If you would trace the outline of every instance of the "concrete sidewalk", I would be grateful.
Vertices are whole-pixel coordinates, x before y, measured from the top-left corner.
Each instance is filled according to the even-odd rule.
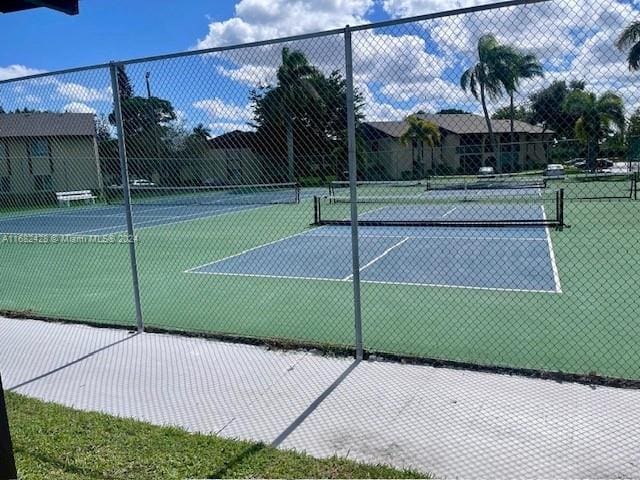
[[[335,454],[356,460],[412,468],[444,477],[489,477],[640,478],[640,391],[587,386],[482,373],[381,362],[355,362],[349,359],[327,358],[304,352],[279,352],[257,347],[157,334],[131,334],[126,331],[0,318],[0,369],[6,389],[85,410],[91,410],[235,438],[257,440],[323,457]]]

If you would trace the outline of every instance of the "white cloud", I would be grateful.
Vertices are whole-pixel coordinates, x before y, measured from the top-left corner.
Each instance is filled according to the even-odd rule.
[[[246,43],[268,39],[344,27],[348,24],[353,25],[366,23],[365,15],[374,6],[374,0],[242,0],[235,6],[235,16],[227,20],[209,23],[209,33],[197,42],[197,48],[207,48]]]
[[[72,102],[65,105],[62,109],[63,112],[76,113],[90,113],[95,114],[97,110],[83,103],[76,102]]]
[[[80,102],[110,101],[112,97],[110,87],[105,87],[101,89],[90,87],[76,83],[69,82],[67,83],[55,80],[57,85],[56,90],[59,94],[68,99]]]
[[[212,136],[216,136],[225,133],[236,130],[245,131],[251,131],[253,130],[250,126],[245,123],[229,122],[211,122],[207,126],[211,132]]]
[[[437,12],[441,12],[456,9],[496,3],[501,0],[384,0],[382,3],[384,10],[391,16],[395,18],[428,14]]]
[[[254,87],[266,86],[275,83],[277,68],[268,66],[246,64],[234,69],[221,66],[217,69],[218,73],[238,82]]]
[[[545,77],[522,82],[516,101],[525,102],[529,95],[557,79],[568,80],[581,79],[586,81],[589,89],[599,93],[613,89],[625,97],[628,111],[640,105],[640,74],[630,73],[625,64],[625,55],[613,46],[615,38],[628,22],[640,13],[625,0],[562,0],[495,9],[395,26],[354,32],[353,39],[355,81],[366,100],[366,114],[368,120],[396,120],[420,109],[431,111],[454,107],[479,112],[479,102],[459,87],[460,72],[476,61],[477,38],[486,33],[495,33],[501,41],[537,55],[544,64]],[[375,0],[241,0],[236,6],[235,15],[228,20],[209,24],[209,34],[198,43],[199,47],[221,46],[327,29],[365,22]],[[238,89],[274,83],[284,43],[254,48],[240,48],[208,56],[218,74],[234,80]],[[326,74],[335,69],[344,73],[344,43],[340,35],[288,42],[285,46],[302,51],[313,64]],[[495,3],[495,0],[378,0],[384,11],[394,18]],[[229,92],[220,91],[215,100],[196,102],[195,107],[207,112],[214,123],[236,124],[251,117],[250,107],[229,103]],[[491,111],[507,103],[507,96],[489,105]]]
[[[13,64],[5,67],[0,67],[0,80],[4,80],[16,78],[43,73],[44,70],[35,69],[22,65],[17,64]]]
[[[31,94],[26,94],[23,100],[23,101],[27,103],[35,104],[40,103],[42,99],[39,96]]]
[[[218,98],[214,98],[212,99],[200,100],[193,103],[193,107],[203,111],[210,117],[217,120],[230,120],[236,122],[244,120],[246,121],[252,119],[252,111],[249,104],[243,105],[239,105],[228,103]]]
[[[353,45],[353,55],[354,75],[366,81],[389,82],[412,82],[431,79],[441,76],[446,65],[446,59],[428,52],[429,48],[433,49],[436,44],[429,45],[426,39],[417,35],[391,35],[378,33],[368,30],[354,34]]]
[[[356,87],[358,91],[362,94],[364,101],[364,113],[366,121],[398,121],[419,110],[429,111],[433,111],[435,105],[422,101],[416,102],[408,107],[401,107],[388,102],[377,99],[373,91],[368,87],[366,83],[359,83]]]

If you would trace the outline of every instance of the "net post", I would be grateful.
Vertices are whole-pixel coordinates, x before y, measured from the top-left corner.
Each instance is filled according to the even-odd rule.
[[[558,220],[559,222],[559,230],[562,231],[564,226],[564,190],[565,189],[561,188],[558,193],[559,203],[558,202],[559,216]]]
[[[313,197],[314,211],[314,225],[319,225],[319,199],[318,195]]]
[[[357,201],[357,171],[355,117],[353,74],[352,37],[351,28],[348,24],[344,30],[346,87],[347,125],[349,176],[351,215],[352,265],[353,273],[354,317],[356,360],[363,360],[363,349],[361,305],[359,247]]]
[[[118,150],[120,162],[121,180],[123,191],[123,196],[128,238],[131,269],[132,274],[133,294],[135,307],[136,323],[138,332],[144,332],[144,326],[141,305],[139,286],[139,279],[137,265],[134,230],[132,216],[130,191],[128,173],[128,166],[122,116],[119,87],[117,77],[117,64],[113,62],[110,65],[111,82],[113,98],[114,116],[117,129]]]

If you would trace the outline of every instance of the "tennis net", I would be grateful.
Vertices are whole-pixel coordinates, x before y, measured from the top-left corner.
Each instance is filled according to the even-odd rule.
[[[565,189],[567,199],[582,200],[632,199],[630,200],[637,200],[638,172],[621,172],[619,173],[591,173],[585,174],[569,175],[562,179],[554,181]]]
[[[403,195],[413,195],[418,194],[424,191],[427,185],[427,179],[423,180],[401,181],[373,181],[369,180],[356,182],[356,187],[360,193],[371,195],[381,195],[392,190],[394,194]],[[350,185],[350,181],[333,181],[329,183],[329,195],[334,196],[349,189]]]
[[[473,199],[437,198],[426,196],[358,196],[358,225],[364,226],[437,227],[500,227],[541,226],[554,227],[561,229],[565,226],[564,211],[564,190],[559,188],[554,194],[533,198],[520,196],[508,197],[478,197]],[[351,197],[347,196],[320,197],[316,196],[314,200],[314,225],[351,225],[350,215]]]
[[[480,190],[523,189],[542,189],[547,187],[547,180],[542,176],[534,175],[512,174],[497,174],[484,177],[457,177],[453,176],[443,177],[430,177],[427,182],[427,190]]]
[[[130,186],[131,204],[136,205],[240,205],[287,204],[300,203],[300,186],[296,183],[273,183],[271,184],[257,184],[222,186],[169,187],[165,186]],[[119,204],[124,201],[122,186],[107,187],[106,192],[109,203]]]

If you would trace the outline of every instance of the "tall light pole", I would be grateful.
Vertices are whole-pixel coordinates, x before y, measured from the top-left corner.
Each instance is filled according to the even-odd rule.
[[[147,97],[150,98],[151,98],[151,93],[149,77],[150,79],[150,72],[146,72],[145,75],[145,80],[147,92]]]

